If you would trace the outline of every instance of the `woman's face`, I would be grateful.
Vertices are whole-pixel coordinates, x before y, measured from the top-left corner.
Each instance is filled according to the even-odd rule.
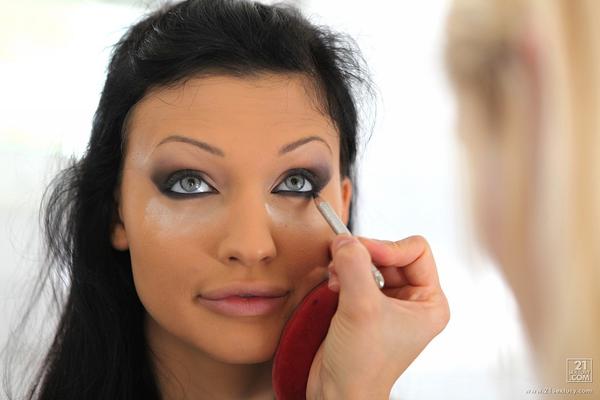
[[[148,327],[171,342],[206,353],[212,358],[231,363],[258,363],[272,358],[283,327],[292,312],[309,290],[327,277],[327,267],[330,261],[329,244],[334,235],[307,193],[322,186],[321,194],[347,223],[351,189],[350,180],[340,180],[338,134],[328,117],[318,111],[309,81],[300,75],[273,75],[250,78],[215,76],[195,78],[178,87],[151,91],[134,107],[128,122],[128,140],[122,182],[116,194],[120,221],[113,229],[112,242],[115,248],[130,251],[135,288],[148,314]],[[255,316],[232,316],[215,311],[198,300],[200,296],[235,283],[265,283],[284,289],[287,293],[281,305],[271,312]]]

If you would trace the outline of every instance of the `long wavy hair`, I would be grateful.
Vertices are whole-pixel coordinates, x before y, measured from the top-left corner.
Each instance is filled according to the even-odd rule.
[[[117,217],[114,193],[120,182],[126,145],[126,133],[123,128],[128,112],[151,88],[176,86],[197,75],[223,74],[240,77],[251,76],[264,72],[306,74],[314,83],[322,110],[335,123],[340,139],[340,172],[351,179],[354,193],[348,225],[351,230],[357,192],[355,160],[359,144],[359,115],[362,105],[374,97],[374,86],[370,80],[367,67],[356,43],[351,37],[311,23],[293,6],[284,4],[266,5],[257,2],[229,0],[191,0],[164,4],[130,27],[113,49],[105,82],[93,121],[91,136],[84,154],[78,159],[72,156],[46,187],[40,205],[40,220],[44,242],[45,259],[31,298],[38,299],[44,290],[49,290],[57,317],[57,326],[47,350],[19,398],[34,399],[161,399],[148,352],[148,348],[143,329],[144,308],[137,295],[132,278],[130,253],[112,248],[109,235]],[[6,370],[4,394],[10,399],[15,398],[10,382],[17,363],[7,343],[4,349]],[[33,315],[29,307],[11,340],[23,333],[25,321]]]

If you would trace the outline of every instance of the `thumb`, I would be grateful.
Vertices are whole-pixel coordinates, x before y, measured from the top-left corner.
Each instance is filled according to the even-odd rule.
[[[380,290],[376,283],[371,270],[371,257],[369,251],[356,237],[345,234],[340,234],[335,237],[331,244],[332,260],[333,264],[332,268],[339,282],[340,300],[340,304],[348,304],[365,303],[365,299],[375,299],[375,292],[379,294]]]

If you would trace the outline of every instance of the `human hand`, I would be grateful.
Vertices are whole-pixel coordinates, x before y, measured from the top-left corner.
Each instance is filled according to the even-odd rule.
[[[432,339],[444,329],[448,322],[450,314],[447,300],[440,286],[435,263],[429,245],[423,237],[414,236],[395,242],[339,235],[333,239],[331,246],[332,260],[329,266],[330,273],[329,288],[339,293],[339,303],[325,339],[314,357],[307,384],[307,400],[338,399],[388,399],[393,385],[398,378]],[[371,262],[378,266],[385,280],[385,287],[379,290],[370,270]]]

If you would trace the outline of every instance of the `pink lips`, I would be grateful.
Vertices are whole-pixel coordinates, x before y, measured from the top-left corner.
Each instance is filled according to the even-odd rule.
[[[246,316],[256,316],[265,315],[273,312],[280,308],[285,302],[287,298],[288,291],[282,288],[262,283],[239,283],[211,291],[207,291],[197,298],[198,302],[211,310],[224,315],[237,317]]]

